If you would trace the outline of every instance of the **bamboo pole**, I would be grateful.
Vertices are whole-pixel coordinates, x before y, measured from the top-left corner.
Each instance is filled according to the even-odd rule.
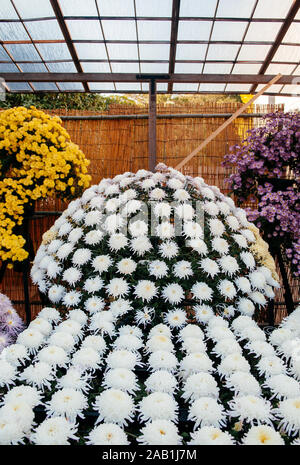
[[[246,103],[240,108],[227,120],[209,136],[197,147],[187,156],[174,168],[177,170],[179,170],[188,162],[202,149],[218,135],[242,113],[260,96],[272,85],[280,79],[283,76],[279,73],[267,84],[256,94],[254,95],[250,101]]]

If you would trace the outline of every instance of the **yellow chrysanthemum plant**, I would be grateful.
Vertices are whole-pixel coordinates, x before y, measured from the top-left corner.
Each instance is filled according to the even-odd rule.
[[[60,118],[56,116],[51,116],[42,111],[35,108],[16,107],[0,113],[0,261],[6,262],[8,267],[12,267],[14,262],[21,262],[27,258],[26,241],[22,233],[24,218],[33,207],[36,200],[55,196],[65,200],[70,200],[77,197],[89,186],[91,177],[87,172],[89,163],[84,154],[76,144],[72,143],[68,132],[62,127]]]

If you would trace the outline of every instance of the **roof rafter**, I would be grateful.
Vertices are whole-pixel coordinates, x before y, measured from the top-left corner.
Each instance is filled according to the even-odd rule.
[[[83,73],[83,70],[79,60],[68,29],[63,16],[58,0],[50,0],[51,4],[56,16],[56,18],[60,27],[71,56],[78,73]],[[87,83],[88,82],[82,82],[85,91],[88,92],[90,91],[89,87]]]
[[[294,0],[284,22],[283,22],[281,27],[272,46],[269,51],[263,64],[260,69],[258,74],[261,75],[265,73],[277,51],[282,42],[285,35],[293,21],[298,12],[300,8],[300,0]],[[253,93],[256,89],[256,85],[254,84],[249,92]]]
[[[170,44],[169,67],[169,74],[173,74],[175,70],[176,49],[177,45],[179,16],[180,6],[180,0],[173,0],[172,11],[172,16],[171,33]],[[171,81],[168,85],[168,93],[172,93],[173,87],[173,85]]]

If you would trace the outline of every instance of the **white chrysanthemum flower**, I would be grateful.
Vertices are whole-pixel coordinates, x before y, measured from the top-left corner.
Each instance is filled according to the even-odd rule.
[[[245,346],[246,349],[255,356],[258,357],[265,357],[276,356],[275,351],[272,345],[264,341],[249,341]]]
[[[222,326],[210,325],[207,330],[207,334],[208,338],[209,338],[216,342],[220,341],[224,339],[230,339],[235,340],[235,338],[234,334],[229,328]]]
[[[84,304],[85,309],[91,314],[95,314],[103,310],[105,306],[105,301],[102,297],[98,297],[94,296],[87,299]]]
[[[48,277],[53,278],[55,278],[61,273],[62,269],[61,265],[55,261],[54,260],[50,262],[47,268],[47,270],[46,272]]]
[[[92,262],[92,266],[96,272],[97,271],[98,273],[102,273],[107,271],[112,264],[112,260],[109,255],[100,255],[96,257],[95,257]]]
[[[61,323],[56,327],[55,332],[58,332],[67,333],[72,336],[75,340],[76,342],[82,338],[82,330],[81,326],[78,322],[68,319]]]
[[[224,407],[220,404],[213,398],[204,396],[194,401],[190,406],[188,416],[188,420],[195,422],[194,429],[200,426],[213,426],[217,427],[226,425],[226,417]]]
[[[45,405],[48,417],[56,416],[60,416],[65,417],[71,422],[75,423],[77,416],[84,419],[83,412],[88,406],[87,398],[85,396],[81,391],[70,388],[64,388],[52,394],[51,400],[45,403]]]
[[[250,252],[241,252],[240,254],[240,258],[246,266],[247,268],[251,270],[255,268],[256,262],[255,264],[255,260],[253,256]]]
[[[177,381],[174,375],[172,375],[169,371],[160,369],[153,373],[146,379],[145,384],[146,390],[149,392],[165,392],[169,394],[173,394],[177,388]]]
[[[101,358],[99,354],[93,348],[89,347],[83,347],[78,350],[78,351],[74,353],[71,361],[73,366],[78,368],[84,371],[85,370],[93,370],[93,371],[99,368],[101,364]]]
[[[170,421],[161,419],[159,420],[155,420],[149,423],[141,429],[141,434],[136,440],[143,445],[180,445],[182,442],[181,436],[179,435],[177,427]]]
[[[131,303],[129,300],[120,298],[111,302],[109,306],[109,310],[111,313],[113,317],[117,318],[124,315],[129,312],[132,308]]]
[[[264,288],[266,284],[266,280],[264,274],[257,270],[252,272],[249,275],[249,279],[254,289],[264,289]]]
[[[204,202],[203,207],[204,211],[210,215],[211,216],[217,216],[219,213],[219,208],[217,204],[218,203],[212,202]]]
[[[195,337],[185,337],[182,344],[182,350],[188,354],[200,352],[205,352],[207,348],[205,343],[201,338]]]
[[[161,223],[157,225],[156,230],[156,234],[159,238],[164,239],[169,239],[175,236],[175,230],[174,225],[169,222],[171,221],[162,221]]]
[[[106,286],[108,294],[115,297],[113,298],[126,296],[129,292],[130,288],[129,285],[125,279],[121,278],[114,278],[109,281],[109,282],[107,286]]]
[[[84,242],[89,245],[93,245],[92,246],[100,243],[103,237],[103,233],[101,230],[97,229],[95,230],[89,231],[84,237]]]
[[[248,248],[248,246],[247,241],[243,235],[239,234],[233,234],[232,237],[234,241],[238,244],[240,248],[244,249]]]
[[[133,260],[129,258],[124,258],[117,263],[117,267],[118,271],[122,274],[129,275],[133,273],[136,269],[137,267],[137,263]]]
[[[218,206],[221,213],[225,216],[229,215],[231,211],[231,207],[225,202],[222,200],[216,202]]]
[[[229,255],[224,255],[223,257],[219,259],[219,263],[221,268],[224,273],[230,275],[228,276],[232,276],[239,271],[239,266],[237,260],[233,257]]]
[[[151,353],[156,351],[160,351],[160,350],[172,352],[174,348],[173,344],[170,338],[162,334],[160,335],[156,335],[149,338],[146,344],[146,349],[147,353]]]
[[[223,377],[227,377],[237,371],[248,373],[250,372],[250,366],[248,362],[242,355],[240,352],[236,352],[238,353],[232,353],[226,356],[221,362],[218,367],[218,371],[222,378]]]
[[[117,369],[112,369],[106,372],[104,376],[103,385],[106,389],[111,389],[109,388],[120,390],[126,392],[130,394],[134,394],[139,388],[137,381],[138,381],[136,376],[133,371],[129,370],[125,368],[115,368]]]
[[[33,425],[34,419],[34,413],[32,407],[28,404],[22,400],[16,398],[16,400],[8,402],[2,407],[0,409],[0,425],[4,424],[4,428],[1,425],[0,434],[0,444],[4,442],[5,443],[5,437],[8,432],[6,428],[7,423],[13,423],[15,427],[16,431],[16,436],[18,437],[18,432],[20,429],[23,433],[21,437],[28,436],[28,434]],[[4,441],[3,441],[1,437],[3,433]],[[1,432],[3,428],[5,432]]]
[[[175,191],[173,195],[174,199],[180,202],[185,202],[190,199],[190,195],[185,189],[181,188],[176,190]]]
[[[60,417],[56,417],[54,418],[50,418],[45,420],[36,428],[35,432],[31,435],[31,439],[34,444],[39,445],[70,445],[69,439],[77,440],[75,435],[76,429],[67,419]]]
[[[248,316],[241,315],[239,316],[233,320],[231,326],[235,333],[239,334],[246,328],[251,327],[255,327],[257,326],[256,322],[253,319]]]
[[[35,329],[26,329],[18,335],[17,342],[19,344],[23,345],[27,348],[29,352],[34,354],[40,347],[43,343],[45,339],[45,336],[39,331]]]
[[[209,220],[209,225],[210,231],[213,236],[221,236],[223,235],[225,231],[225,227],[223,223],[219,220],[215,218],[213,218]]]
[[[166,325],[162,323],[161,323],[152,327],[150,331],[149,332],[148,338],[150,338],[157,335],[163,335],[171,339],[172,335],[170,328]]]
[[[292,338],[292,339],[284,341],[278,348],[277,346],[277,352],[281,355],[282,355],[285,360],[289,361],[289,359],[296,356],[298,357],[300,348],[300,338]]]
[[[209,258],[205,258],[200,261],[200,268],[212,278],[220,272],[220,269],[216,261]]]
[[[147,396],[148,397],[143,397],[138,406],[139,412],[140,412],[139,417],[141,421],[167,420],[175,422],[177,421],[178,410],[178,406],[173,396],[163,392],[154,392]]]
[[[192,286],[191,291],[192,295],[193,294],[195,298],[201,302],[204,301],[209,301],[212,299],[213,291],[205,282],[197,282]]]
[[[247,239],[248,242],[253,243],[256,241],[255,237],[252,231],[248,229],[243,229],[239,232]]]
[[[229,376],[226,381],[226,386],[233,391],[235,395],[244,396],[248,396],[248,395],[260,397],[261,393],[261,389],[259,384],[255,377],[249,373],[242,372],[236,371]]]
[[[134,336],[140,339],[144,338],[143,337],[143,331],[139,328],[137,326],[131,325],[124,325],[120,327],[118,332],[119,334],[119,336],[125,336],[129,335],[130,336]]]
[[[72,228],[72,225],[67,221],[65,221],[60,227],[58,231],[58,235],[61,236],[63,236],[68,235]]]
[[[124,234],[120,233],[114,233],[116,234],[112,234],[109,238],[108,243],[110,250],[114,251],[118,251],[122,249],[128,245],[128,240],[126,236]]]
[[[172,283],[174,284],[169,284],[163,288],[162,289],[161,294],[165,301],[167,301],[172,304],[176,304],[175,305],[179,303],[183,300],[185,296],[183,288],[178,284],[176,283]]]
[[[229,324],[227,320],[218,315],[215,315],[210,318],[207,324],[207,330],[210,330],[214,328],[214,327],[223,328],[229,328]]]
[[[122,215],[126,217],[139,211],[140,211],[142,203],[138,200],[132,199],[126,203],[122,210]]]
[[[275,356],[270,356],[266,357],[263,357],[257,362],[256,367],[261,377],[262,376],[268,377],[280,374],[286,374],[286,368],[283,362],[279,357]]]
[[[240,340],[248,339],[250,341],[258,340],[263,341],[267,340],[266,339],[266,335],[263,330],[256,325],[257,326],[249,326],[243,329],[240,333],[239,341]]]
[[[87,213],[84,220],[85,225],[89,227],[90,226],[95,226],[100,224],[102,219],[102,213],[97,210],[92,210]]]
[[[130,241],[130,246],[131,250],[139,256],[143,255],[151,249],[152,249],[152,245],[150,241],[147,236],[140,236],[135,238]]]
[[[191,441],[186,444],[191,445],[234,445],[234,439],[229,433],[221,431],[220,429],[212,426],[206,426],[202,428],[191,434]]]
[[[26,363],[27,360],[29,360],[29,353],[28,348],[21,344],[12,344],[6,347],[5,347],[1,353],[1,356],[2,360],[5,360],[12,365],[17,367]]]
[[[272,421],[274,418],[272,411],[272,407],[271,402],[260,397],[251,395],[247,395],[245,396],[238,396],[233,399],[228,403],[230,408],[228,415],[234,418],[238,418],[239,421],[248,423],[252,426],[255,424],[268,424],[272,425]]]
[[[203,254],[203,256],[207,255],[208,251],[208,249],[206,243],[201,239],[192,239],[188,241],[187,242],[187,246],[190,247],[202,256]]]
[[[104,222],[104,229],[110,234],[114,234],[124,226],[124,221],[123,217],[119,214],[112,214],[108,216],[107,216]]]
[[[130,234],[134,237],[145,236],[148,234],[148,225],[145,221],[141,220],[134,220],[136,221],[131,221],[129,225],[129,230]]]
[[[194,401],[202,397],[212,397],[217,398],[219,394],[219,389],[216,381],[213,376],[206,372],[199,372],[188,377],[186,381],[183,386],[183,392],[182,397],[186,400]]]
[[[265,425],[258,426],[252,426],[242,440],[242,444],[250,446],[255,445],[283,445],[285,444],[283,439],[279,433],[273,427]]]
[[[32,408],[33,408],[41,403],[41,394],[35,387],[27,386],[17,386],[8,391],[4,397],[2,403],[5,404],[12,402],[23,401],[27,404]],[[0,435],[1,437],[1,432]]]
[[[75,243],[78,242],[84,233],[82,228],[78,227],[73,229],[72,229],[70,233],[69,234],[68,239],[71,243]]]
[[[176,356],[168,351],[158,350],[150,354],[148,361],[148,364],[150,371],[162,370],[166,370],[171,372],[175,371],[178,364],[178,362]]]
[[[76,266],[81,266],[89,262],[91,258],[91,252],[89,249],[85,248],[78,248],[74,253],[72,259],[72,263]]]
[[[145,307],[143,308],[145,309],[137,311],[135,314],[134,321],[135,319],[136,324],[145,326],[148,324],[150,324],[153,318],[154,314],[154,310],[153,308]]]
[[[113,351],[109,353],[106,360],[107,366],[107,367],[112,369],[117,368],[125,368],[129,370],[134,370],[137,365],[139,365],[139,357],[137,353],[128,351],[126,350],[113,350]]]
[[[194,352],[187,355],[181,360],[180,365],[180,369],[181,373],[180,374],[181,378],[186,379],[191,375],[200,372],[213,372],[213,366],[212,362],[205,352]]]
[[[19,379],[33,386],[35,386],[43,391],[44,387],[50,390],[51,388],[50,383],[54,378],[54,374],[52,366],[44,362],[38,362],[37,364],[31,365],[24,369],[24,371],[19,375]]]
[[[207,199],[211,200],[215,200],[215,196],[213,190],[209,187],[205,185],[205,187],[201,187],[200,190],[202,196]]]
[[[69,291],[71,292],[66,292],[63,298],[63,303],[66,307],[70,308],[71,307],[76,307],[80,304],[82,297],[82,293],[78,291]]]
[[[141,182],[141,186],[143,190],[147,190],[146,191],[155,187],[156,183],[154,179],[148,178],[150,179],[146,179]]]
[[[270,377],[265,380],[263,386],[271,390],[272,394],[271,399],[275,398],[278,399],[295,398],[300,396],[300,387],[298,381],[287,375],[283,374],[279,374]]]
[[[239,290],[244,293],[247,294],[251,292],[251,285],[249,279],[248,279],[245,277],[237,277],[234,282]]]
[[[234,338],[231,337],[229,338],[225,338],[218,341],[214,347],[212,351],[213,354],[216,354],[217,357],[224,358],[228,355],[236,353],[238,353],[242,354],[242,349],[238,342],[232,339]]]
[[[42,318],[52,323],[52,322],[56,323],[60,321],[61,319],[60,313],[54,308],[48,307],[44,307],[39,313],[39,318]]]
[[[291,358],[289,373],[290,374],[296,379],[299,381],[300,379],[300,358],[297,356],[295,356]]]
[[[278,428],[286,432],[289,436],[297,434],[300,430],[300,397],[295,397],[297,398],[286,399],[280,402],[278,406],[274,411],[276,416],[280,421]]]
[[[104,285],[104,281],[98,276],[95,276],[86,280],[85,279],[84,285],[83,287],[85,291],[91,294],[92,294],[99,291],[103,286]]]
[[[151,200],[157,200],[159,201],[165,198],[166,194],[164,190],[160,188],[155,188],[150,192],[149,196]]]
[[[255,303],[259,306],[263,306],[266,305],[267,301],[262,293],[258,291],[254,291],[249,294],[249,298]]]
[[[219,237],[215,237],[212,241],[212,249],[222,255],[227,254],[229,251],[229,245],[227,241],[226,240]]]
[[[185,279],[193,275],[193,271],[189,262],[185,260],[181,260],[183,261],[179,261],[174,265],[173,270],[174,277],[175,276],[179,278],[184,279]]]
[[[204,334],[200,327],[196,324],[189,324],[179,331],[179,340],[183,341],[187,339],[185,338],[197,338],[203,340],[204,338]]]
[[[179,328],[183,327],[186,323],[187,319],[186,312],[183,310],[179,309],[175,309],[166,313],[165,313],[163,318],[165,323],[169,325],[172,328]]]
[[[15,384],[14,381],[16,377],[17,373],[16,367],[5,360],[0,360],[0,387],[5,387],[9,388],[9,385],[14,384]]]
[[[57,379],[57,385],[59,389],[70,388],[82,391],[85,393],[89,392],[90,386],[88,381],[92,376],[88,373],[83,373],[81,369],[71,366],[62,377]]]
[[[88,335],[90,336],[86,336],[82,343],[81,347],[84,348],[91,348],[101,355],[103,355],[106,350],[107,346],[105,341],[103,337],[99,335]]]
[[[109,312],[104,311],[102,312],[98,312],[96,313],[92,316],[89,328],[92,331],[96,333],[101,333],[101,335],[105,335],[106,333],[109,337],[113,337],[115,334],[115,327],[112,321],[109,320],[109,318],[113,318],[112,314]]]
[[[242,298],[238,300],[237,304],[237,308],[240,313],[247,316],[251,316],[253,315],[255,311],[255,307],[253,303],[250,299],[244,298]]]
[[[169,271],[168,268],[168,267],[164,261],[158,260],[154,260],[156,261],[149,262],[148,269],[149,269],[149,273],[157,278],[161,278],[167,275]]]
[[[72,351],[74,347],[76,342],[73,336],[67,332],[59,331],[58,332],[54,332],[50,337],[48,341],[47,340],[48,344],[54,345],[63,349],[68,353]]]
[[[111,199],[106,199],[105,204],[105,211],[110,213],[115,212],[117,211],[119,206],[120,206],[120,200],[116,198],[109,198]]]
[[[117,350],[121,350],[138,351],[143,345],[143,343],[140,338],[130,334],[125,334],[127,335],[121,335],[114,340],[113,347]]]
[[[33,320],[28,327],[28,329],[36,331],[38,331],[45,336],[48,336],[52,331],[52,326],[48,321],[43,318],[40,318],[39,316]]]
[[[184,188],[183,187],[183,182],[180,180],[176,178],[170,178],[167,183],[167,186],[172,189],[175,190]]]
[[[203,305],[195,305],[193,308],[194,313],[195,311],[195,316],[196,320],[200,323],[205,324],[214,316],[214,313],[211,307],[207,305],[201,304]]]
[[[221,306],[222,310],[222,314],[221,315],[225,318],[231,318],[235,315],[236,311],[235,307],[232,305],[227,306],[223,305]]]
[[[68,361],[68,356],[66,352],[60,347],[52,345],[48,345],[39,351],[37,356],[37,360],[41,362],[44,362],[54,367],[58,366],[61,367],[66,367],[66,365]]]
[[[174,257],[178,254],[179,250],[178,246],[175,241],[170,241],[166,240],[168,241],[162,242],[159,246],[159,251],[160,255],[164,258],[170,259]]]
[[[87,445],[107,445],[111,446],[118,445],[116,446],[130,445],[128,440],[125,432],[118,425],[111,423],[107,423],[96,426],[92,431],[91,430],[87,438]]]
[[[232,300],[235,297],[236,293],[236,289],[234,285],[231,281],[224,279],[226,280],[221,280],[218,284],[218,289],[221,295],[228,299]]]
[[[97,396],[93,405],[94,408],[99,414],[96,424],[100,422],[100,421],[116,423],[120,426],[126,426],[129,422],[133,421],[134,416],[135,412],[135,406],[132,397],[125,392],[117,389],[107,389]]]
[[[134,294],[135,294],[137,298],[141,298],[144,301],[149,301],[157,295],[157,289],[155,285],[152,281],[148,280],[140,280],[136,286],[135,287]]]
[[[240,227],[239,221],[238,220],[235,216],[231,215],[228,215],[226,218],[226,222],[229,227],[232,231],[237,231]]]
[[[172,209],[170,204],[166,202],[159,202],[154,205],[154,214],[159,218],[170,218],[171,213]]]
[[[54,303],[58,303],[62,298],[65,292],[65,288],[61,285],[54,285],[49,288],[48,295],[49,299]]]
[[[74,249],[74,244],[69,242],[70,243],[65,243],[59,247],[56,253],[56,256],[62,261],[66,259]]]
[[[56,253],[59,248],[63,245],[63,241],[59,239],[54,239],[48,244],[47,248],[47,252],[51,254],[52,254]]]

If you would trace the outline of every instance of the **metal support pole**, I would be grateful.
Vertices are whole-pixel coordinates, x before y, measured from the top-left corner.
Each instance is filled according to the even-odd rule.
[[[156,153],[157,153],[156,134],[156,83],[155,79],[151,79],[149,83],[149,115],[148,130],[149,140],[148,144],[149,160],[149,170],[153,172],[156,165]]]

